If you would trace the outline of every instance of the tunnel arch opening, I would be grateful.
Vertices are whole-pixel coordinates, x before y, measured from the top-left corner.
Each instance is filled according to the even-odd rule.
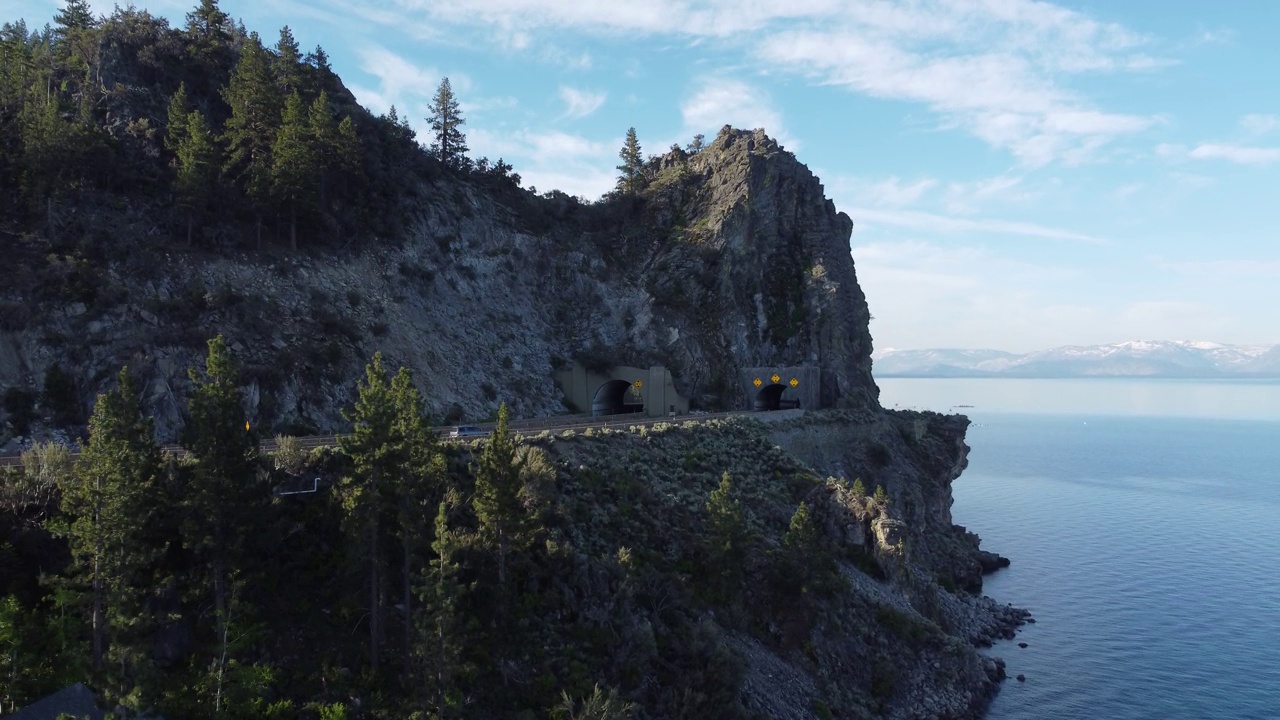
[[[624,380],[612,379],[600,385],[593,397],[591,410],[593,416],[641,413],[645,410],[643,399],[638,390],[631,383]]]
[[[753,405],[754,411],[772,411],[797,408],[801,405],[799,399],[784,399],[783,395],[787,388],[784,384],[777,383],[762,386],[757,393]]]

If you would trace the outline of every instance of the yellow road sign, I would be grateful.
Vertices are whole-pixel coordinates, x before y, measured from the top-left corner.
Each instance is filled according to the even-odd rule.
[[[633,384],[634,387],[638,389],[639,388],[643,387],[643,381],[641,380],[636,380]]]
[[[781,378],[778,374],[774,374],[771,379],[772,379],[772,382],[776,384],[780,382]]]
[[[763,382],[760,378],[756,378],[753,382],[754,386],[758,388],[762,386]]]
[[[790,381],[789,385],[793,388],[794,388],[798,387],[799,383],[798,377],[797,379],[793,377]]]

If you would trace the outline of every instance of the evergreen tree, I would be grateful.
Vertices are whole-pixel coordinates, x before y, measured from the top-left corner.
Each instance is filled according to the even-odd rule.
[[[806,503],[801,502],[794,514],[783,540],[782,566],[793,580],[793,585],[803,593],[832,590],[837,580],[837,570],[834,558],[824,543]]]
[[[361,179],[362,146],[351,116],[347,114],[338,126],[338,144],[334,156],[334,160],[344,191],[350,191],[353,181],[359,183]]]
[[[179,154],[179,149],[187,137],[186,133],[191,109],[185,83],[183,82],[171,98],[168,109],[168,116],[165,140],[165,148],[176,156]]]
[[[99,396],[90,424],[90,437],[74,472],[65,476],[60,484],[62,510],[70,521],[65,530],[78,573],[89,586],[92,667],[99,674],[108,669],[108,654],[117,692],[126,693],[139,659],[137,638],[129,635],[142,611],[140,603],[149,586],[145,572],[158,554],[145,540],[154,509],[161,462],[160,451],[154,440],[152,421],[143,414],[139,398],[127,368],[120,372],[116,388]]]
[[[327,52],[318,44],[313,51],[307,56],[307,62],[318,70],[322,82],[328,79],[333,73],[329,58]]]
[[[619,179],[618,186],[620,190],[628,194],[635,194],[642,188],[643,159],[635,128],[631,127],[627,132],[624,144],[619,153],[622,164],[617,167],[621,174]]]
[[[282,94],[301,93],[304,89],[304,81],[302,71],[302,58],[299,45],[292,33],[291,29],[286,25],[280,30],[280,37],[276,47],[276,56],[274,64],[277,81]]]
[[[51,238],[54,234],[53,204],[65,193],[85,186],[91,172],[95,169],[94,153],[102,147],[100,132],[83,113],[70,121],[63,120],[59,95],[33,87],[17,121],[22,145],[20,186],[32,209],[38,211],[43,207],[47,213],[47,232]]]
[[[456,559],[458,540],[456,532],[449,527],[449,501],[440,501],[434,525],[433,555],[420,596],[425,612],[417,626],[418,641],[416,651],[424,671],[421,685],[426,695],[426,703],[434,712],[436,718],[445,719],[450,713],[449,696],[456,686],[456,680],[463,670],[463,650],[465,646],[466,627],[459,607],[463,589],[458,580],[459,565]]]
[[[208,46],[229,43],[231,24],[229,15],[220,9],[217,0],[200,0],[200,5],[186,15],[186,31],[188,35],[201,40]]]
[[[430,506],[429,498],[440,498],[445,470],[445,463],[435,434],[430,430],[424,414],[422,397],[414,384],[410,371],[402,366],[391,381],[390,394],[395,410],[391,439],[400,463],[400,476],[397,485],[397,513],[396,532],[401,544],[401,600],[403,609],[402,644],[404,667],[408,675],[412,664],[412,637],[415,620],[413,604],[414,567],[420,567],[418,559],[429,539],[421,519]]]
[[[217,663],[226,664],[227,625],[231,619],[232,570],[243,568],[250,551],[246,541],[254,534],[255,510],[267,502],[265,489],[257,480],[256,466],[258,446],[245,415],[238,368],[220,334],[209,342],[204,372],[191,368],[188,372],[194,387],[189,402],[190,419],[183,433],[182,444],[189,451],[193,464],[190,481],[185,491],[184,541],[206,576],[213,597],[216,635],[223,643]]]
[[[196,222],[203,217],[217,189],[218,177],[218,154],[214,136],[203,114],[197,110],[188,114],[177,150],[178,170],[174,188],[178,203],[187,213],[187,245],[191,246]]]
[[[27,91],[34,81],[34,70],[31,50],[28,46],[27,29],[23,21],[11,24],[6,22],[0,30],[0,116],[11,117],[17,113],[21,106]]]
[[[218,0],[200,0],[199,6],[186,15],[185,33],[189,39],[188,51],[209,74],[223,67],[223,62],[229,58],[233,26],[229,16],[218,7]]]
[[[695,135],[691,143],[686,147],[686,151],[690,154],[695,154],[702,151],[705,146],[705,136],[700,133]]]
[[[222,91],[223,98],[231,108],[231,117],[227,120],[222,138],[227,144],[226,170],[239,184],[258,210],[258,241],[260,246],[262,219],[272,188],[272,148],[276,141],[281,118],[279,95],[269,65],[268,54],[255,32],[247,40],[229,84]]]
[[[416,133],[409,124],[407,120],[399,117],[396,107],[393,104],[386,115],[381,116],[382,120],[389,125],[390,134],[395,138],[404,143],[412,143],[416,137]]]
[[[466,122],[461,113],[458,101],[453,93],[449,79],[445,77],[441,82],[433,99],[431,107],[431,116],[427,118],[435,137],[430,149],[448,168],[459,169],[464,167],[466,154],[469,149],[466,145],[466,139],[460,128]]]
[[[308,111],[309,129],[316,161],[318,197],[322,208],[327,205],[328,193],[332,177],[338,173],[342,158],[341,144],[343,140],[338,124],[330,110],[328,94],[323,89],[312,103]]]
[[[61,40],[66,40],[78,32],[89,30],[96,26],[97,22],[86,0],[64,0],[65,4],[64,8],[55,14],[54,20],[55,26],[55,37]]]
[[[793,554],[797,559],[813,553],[819,546],[818,535],[807,507],[807,503],[801,502],[790,521],[788,532],[784,536],[784,548]]]
[[[292,251],[297,251],[297,213],[300,206],[304,209],[312,208],[314,201],[319,160],[311,131],[312,127],[299,93],[295,91],[288,97],[272,153],[272,188],[274,196],[288,206],[290,213],[290,246]]]
[[[473,502],[481,534],[495,545],[498,556],[498,579],[500,596],[505,599],[507,558],[513,544],[520,536],[524,518],[520,495],[522,483],[516,459],[516,443],[509,433],[507,408],[504,402],[500,407],[496,426],[486,443],[478,464]]]
[[[339,440],[342,450],[352,460],[353,474],[343,479],[342,484],[347,521],[357,549],[353,554],[365,563],[369,593],[369,657],[372,670],[378,671],[383,632],[386,562],[382,537],[387,527],[400,479],[401,460],[396,441],[397,408],[382,360],[381,353],[377,353],[367,367],[365,380],[358,386],[358,398],[352,410],[343,414],[353,425],[352,432]]]
[[[722,476],[719,486],[713,490],[707,503],[709,552],[708,557],[710,564],[708,575],[716,592],[723,598],[733,598],[743,575],[743,566],[748,556],[748,533],[740,502],[733,488],[729,474],[725,472]]]

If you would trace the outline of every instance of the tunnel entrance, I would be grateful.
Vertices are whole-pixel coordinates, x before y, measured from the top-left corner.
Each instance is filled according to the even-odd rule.
[[[756,411],[772,411],[797,408],[801,405],[799,399],[783,399],[782,395],[788,387],[784,385],[776,383],[759,388],[752,408]]]
[[[645,407],[639,388],[624,380],[612,379],[599,386],[593,397],[591,410],[593,416],[638,413],[643,412]]]

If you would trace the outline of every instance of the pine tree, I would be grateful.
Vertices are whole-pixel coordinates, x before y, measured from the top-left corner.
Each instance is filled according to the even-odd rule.
[[[307,62],[316,68],[322,81],[327,80],[333,73],[330,63],[329,56],[322,46],[317,45],[313,51],[308,55]]]
[[[184,541],[207,576],[213,595],[217,637],[227,639],[226,626],[230,619],[233,569],[244,566],[244,561],[251,553],[247,541],[254,533],[255,511],[267,502],[265,488],[258,482],[256,468],[259,447],[244,412],[239,370],[220,334],[208,342],[208,353],[203,374],[194,368],[188,371],[194,387],[189,402],[190,419],[183,433],[182,444],[190,453],[193,463],[190,482],[185,492]],[[226,662],[225,652],[220,652],[221,662]]]
[[[299,207],[307,209],[313,206],[319,167],[319,159],[312,134],[312,127],[299,93],[295,91],[288,98],[273,148],[272,185],[273,195],[289,207],[290,215],[290,249],[297,251],[297,215]]]
[[[278,91],[269,66],[268,54],[255,32],[247,40],[229,83],[222,91],[223,98],[231,108],[231,117],[227,120],[222,138],[227,144],[226,170],[239,184],[258,210],[258,241],[261,245],[262,219],[272,188],[272,148],[277,139],[277,131],[282,117]]]
[[[338,126],[338,140],[337,155],[341,167],[348,172],[354,172],[359,168],[360,154],[360,140],[355,128],[355,124],[350,115],[346,115]]]
[[[67,40],[77,32],[89,30],[96,26],[97,22],[91,10],[87,0],[65,0],[65,7],[55,14],[54,21],[55,25],[54,34],[60,40]]]
[[[456,559],[458,540],[455,531],[449,527],[449,501],[440,501],[434,526],[433,554],[419,598],[425,610],[417,626],[417,638],[416,653],[425,672],[421,685],[427,696],[427,705],[433,709],[436,718],[447,718],[450,709],[447,699],[456,684],[455,680],[462,670],[462,658],[466,632],[459,606],[463,589],[458,580],[459,565]]]
[[[206,45],[224,44],[229,42],[231,25],[229,15],[221,10],[218,5],[218,0],[200,0],[200,5],[192,11],[186,15],[186,31],[188,35],[203,40]]]
[[[189,39],[188,51],[208,73],[213,73],[215,69],[223,67],[223,61],[229,58],[233,26],[229,16],[218,7],[218,0],[200,0],[200,5],[186,15],[185,33]]]
[[[834,558],[824,543],[806,503],[801,502],[794,514],[783,540],[782,566],[792,578],[795,586],[803,593],[830,590],[837,579],[837,570]]]
[[[362,164],[361,142],[351,116],[347,114],[338,126],[337,146],[334,157],[338,175],[341,179],[341,184],[344,191],[351,191],[353,182],[359,183],[362,176]]]
[[[343,140],[338,124],[329,108],[329,98],[327,92],[322,90],[310,106],[308,113],[309,128],[316,159],[318,196],[321,207],[326,207],[332,177],[338,174],[341,161],[341,144]]]
[[[9,118],[17,114],[23,102],[27,89],[34,83],[34,72],[31,49],[27,46],[27,30],[24,21],[11,24],[7,23],[0,30],[0,113]]]
[[[407,120],[400,118],[396,107],[392,105],[387,113],[379,118],[389,125],[388,130],[392,136],[404,143],[412,143],[416,137],[416,133],[409,124]]]
[[[183,82],[171,98],[168,110],[168,117],[165,140],[165,148],[176,156],[186,137],[188,121],[191,110],[185,83]]]
[[[366,565],[369,594],[369,653],[371,669],[376,672],[379,666],[383,627],[382,611],[385,593],[385,552],[381,542],[397,491],[401,459],[396,451],[395,432],[397,410],[380,352],[367,367],[365,380],[358,386],[358,398],[352,410],[343,414],[353,426],[352,432],[338,440],[343,451],[351,460],[354,473],[341,481],[348,524],[358,550],[353,555],[361,557]]]
[[[427,118],[435,137],[430,149],[445,166],[454,169],[464,168],[465,156],[469,149],[466,145],[466,139],[460,128],[466,122],[461,113],[459,104],[453,93],[449,79],[445,77],[441,82],[433,99],[431,107],[431,116]]]
[[[214,136],[203,114],[198,110],[188,113],[177,150],[178,171],[175,181],[175,192],[179,206],[187,211],[187,245],[191,246],[196,222],[203,217],[217,188],[218,176],[218,154]]]
[[[430,505],[429,498],[440,498],[445,472],[445,463],[435,434],[430,430],[424,414],[422,398],[407,368],[401,367],[390,383],[390,395],[396,412],[392,428],[392,444],[400,463],[397,487],[397,512],[396,533],[401,543],[401,600],[403,608],[402,647],[405,671],[408,676],[412,666],[412,638],[415,621],[414,609],[412,605],[415,574],[413,568],[419,565],[418,559],[427,541],[421,519]]]
[[[119,374],[116,388],[99,396],[89,427],[90,437],[74,472],[64,477],[60,485],[62,510],[70,520],[66,533],[78,573],[89,583],[91,662],[96,673],[104,672],[109,652],[119,692],[127,691],[131,671],[139,656],[128,651],[129,638],[127,632],[141,613],[140,601],[148,586],[144,572],[157,556],[144,540],[154,509],[161,462],[160,450],[155,442],[151,419],[144,416],[136,389],[127,368]]]
[[[505,600],[507,575],[506,568],[508,554],[513,544],[520,536],[524,519],[520,495],[522,484],[516,458],[516,443],[509,433],[507,408],[504,402],[500,407],[496,426],[486,443],[478,464],[473,505],[479,524],[480,533],[496,546],[498,557],[498,579],[500,596]]]
[[[276,47],[276,57],[274,63],[275,73],[280,91],[285,94],[294,93],[301,93],[304,89],[304,81],[302,71],[302,58],[298,42],[294,37],[290,28],[286,25],[280,30],[280,37]]]
[[[733,597],[735,590],[743,575],[743,567],[748,555],[748,533],[740,502],[733,488],[729,474],[725,472],[722,476],[719,486],[713,490],[705,507],[708,514],[709,574],[715,591],[723,598]]]
[[[642,181],[643,159],[635,128],[631,127],[627,132],[624,144],[619,153],[622,164],[617,167],[621,174],[618,184],[619,189],[628,194],[635,194],[642,188]]]

